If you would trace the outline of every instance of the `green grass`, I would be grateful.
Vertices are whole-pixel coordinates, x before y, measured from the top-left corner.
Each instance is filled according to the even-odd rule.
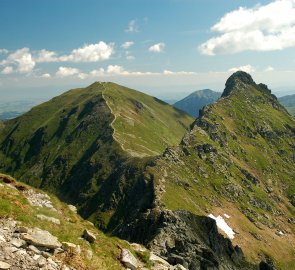
[[[90,270],[98,269],[115,270],[120,269],[124,269],[118,260],[120,252],[118,246],[124,247],[136,254],[136,252],[125,242],[115,237],[111,237],[103,233],[76,214],[69,210],[68,206],[57,199],[54,195],[50,194],[50,197],[53,204],[57,211],[45,208],[31,206],[22,193],[17,190],[5,186],[0,186],[0,217],[10,217],[21,222],[23,226],[33,227],[37,227],[48,231],[59,239],[60,243],[64,241],[73,243],[81,246],[82,254],[81,252],[82,265],[80,259],[78,266],[75,261],[69,262],[80,269]],[[87,241],[80,239],[81,236],[85,228],[95,233],[97,239],[94,244],[89,245]],[[59,219],[61,224],[57,225],[47,221],[42,221],[35,216],[41,214]],[[86,258],[86,251],[90,249],[93,251],[93,258],[90,262]],[[148,263],[147,254],[138,254],[138,258],[143,260],[144,263]],[[36,190],[37,193],[42,191]],[[3,183],[0,179],[0,183],[3,184]]]
[[[114,135],[117,140],[127,152],[134,156],[152,156],[161,154],[167,146],[178,145],[189,126],[193,122],[193,118],[185,113],[155,98],[134,90],[129,89],[112,83],[104,83],[105,90],[103,95],[116,118],[112,125],[115,131]]]
[[[196,214],[205,214],[216,209],[222,208],[225,202],[229,203],[238,209],[250,209],[258,215],[252,217],[260,224],[274,224],[286,227],[294,233],[294,228],[287,223],[287,217],[294,216],[294,208],[288,201],[288,197],[294,195],[295,166],[293,158],[295,141],[294,135],[289,127],[295,128],[295,120],[283,110],[276,106],[276,101],[252,85],[246,90],[240,90],[228,97],[221,99],[215,104],[209,106],[209,112],[201,118],[200,124],[206,124],[204,128],[198,127],[198,119],[196,125],[186,137],[188,143],[185,147],[189,155],[182,153],[182,146],[178,148],[180,162],[175,162],[162,158],[150,172],[154,174],[156,180],[164,178],[165,191],[160,200],[170,209],[185,209]],[[266,227],[265,240],[279,246],[275,251],[268,247],[266,249],[276,260],[282,269],[286,269],[295,262],[291,255],[293,246],[285,241],[285,250],[281,249],[281,241],[272,237],[275,232]],[[210,154],[205,154],[204,160],[198,157],[195,146],[210,143],[217,151],[211,159]],[[256,186],[250,182],[250,189],[245,186],[244,181],[245,177],[241,172],[239,168],[245,169],[257,178],[260,183]],[[258,260],[257,255],[262,247],[259,243],[253,243],[253,247],[242,244],[243,251]],[[264,137],[257,131],[265,129],[277,134],[272,138]],[[264,188],[270,184],[273,189],[272,195],[267,193]],[[254,198],[261,206],[254,206],[249,203],[250,198]],[[188,183],[191,187],[187,188],[179,184],[179,180]],[[277,216],[276,212],[281,212],[285,218],[282,222]],[[278,203],[276,196],[283,196],[284,200]],[[282,260],[277,253],[284,253],[286,257]],[[238,225],[240,216],[233,217]],[[257,252],[254,257],[251,248]],[[284,155],[278,153],[285,150]],[[203,172],[199,173],[201,167]],[[166,175],[162,172],[166,171]],[[224,212],[228,211],[224,208]]]

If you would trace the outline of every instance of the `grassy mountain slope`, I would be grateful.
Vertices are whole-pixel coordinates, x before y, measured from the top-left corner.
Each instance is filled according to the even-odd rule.
[[[200,116],[193,125],[192,129],[183,140],[179,147],[169,148],[157,162],[155,166],[149,168],[149,172],[153,175],[156,185],[156,198],[158,204],[171,210],[184,209],[199,215],[207,215],[212,213],[216,216],[226,214],[232,216],[227,221],[234,230],[238,233],[233,242],[241,247],[249,261],[254,261],[258,262],[262,259],[273,260],[280,269],[295,269],[295,251],[294,247],[295,235],[294,219],[295,211],[295,121],[277,101],[264,84],[256,85],[250,76],[243,72],[237,72],[228,79],[222,98],[216,103],[208,106],[203,109]]]
[[[71,90],[47,102],[35,107],[27,113],[20,117],[6,122],[0,133],[0,169],[34,186],[51,191],[64,200],[78,205],[80,212],[84,217],[96,219],[100,226],[105,226],[117,210],[118,218],[122,217],[130,204],[140,208],[138,204],[145,204],[144,199],[138,199],[145,188],[145,184],[140,184],[143,179],[135,176],[140,175],[143,167],[150,157],[140,159],[134,156],[150,156],[163,151],[168,144],[178,144],[192,120],[192,118],[168,105],[144,94],[110,83],[101,83],[97,82],[85,88]],[[102,216],[96,214],[101,209],[105,212]],[[122,108],[123,101],[126,109]],[[137,201],[133,202],[129,197]]]
[[[181,100],[175,103],[173,106],[186,112],[191,115],[195,117],[199,117],[199,110],[200,110],[205,106],[212,103],[216,102],[217,100],[221,95],[221,93],[213,91],[209,89],[205,89],[203,90],[199,90],[194,92],[188,96]]]
[[[193,119],[183,112],[176,109],[164,102],[140,92],[119,86],[115,84],[108,83],[104,84],[105,90],[103,96],[115,117],[112,126],[114,129],[114,137],[119,142],[123,149],[133,156],[152,156],[161,154],[168,145],[178,145],[188,126],[192,123]]]
[[[52,202],[53,208],[49,208],[32,205],[23,193],[29,190],[34,190],[34,194],[45,194],[44,192],[30,187],[18,182],[10,176],[0,174],[0,218],[11,218],[16,221],[21,222],[21,226],[32,228],[35,227],[48,231],[59,239],[60,242],[68,242],[81,246],[81,254],[74,253],[62,258],[67,264],[78,269],[88,270],[101,269],[124,269],[117,258],[119,257],[120,253],[118,246],[124,247],[133,250],[126,242],[113,237],[110,237],[104,234],[88,222],[84,220],[78,215],[70,210],[67,204],[60,202],[55,196],[50,195],[49,200]],[[90,244],[81,238],[84,229],[87,229],[96,235],[97,239],[94,244]],[[41,220],[36,216],[43,215],[60,220],[59,225],[46,220]],[[92,258],[86,258],[90,250],[92,253]],[[8,181],[12,182],[7,186]]]
[[[290,114],[295,115],[295,93],[294,95],[290,95],[284,96],[279,98],[280,103],[285,106],[285,107],[289,112]]]

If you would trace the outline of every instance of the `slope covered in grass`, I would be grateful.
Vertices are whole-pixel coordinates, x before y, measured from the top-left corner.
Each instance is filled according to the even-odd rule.
[[[49,232],[53,235],[57,237],[60,242],[69,242],[80,246],[80,252],[75,252],[66,256],[61,258],[69,265],[78,269],[88,270],[103,269],[107,270],[111,269],[115,270],[124,269],[119,260],[120,254],[120,250],[117,246],[126,247],[131,250],[133,249],[125,242],[116,238],[107,236],[97,229],[91,224],[83,219],[69,208],[67,204],[60,202],[55,196],[50,195],[48,200],[52,202],[53,208],[49,208],[33,205],[28,201],[26,193],[29,190],[33,190],[33,194],[40,194],[44,195],[45,193],[39,190],[30,187],[18,182],[9,176],[0,173],[0,218],[10,218],[22,223],[19,225],[31,228],[36,227]],[[85,229],[89,230],[96,236],[97,240],[91,245],[81,237]],[[56,224],[46,220],[40,220],[37,215],[42,215],[48,217],[58,219],[61,224]],[[91,252],[91,257],[88,256]]]
[[[238,233],[232,242],[241,246],[249,261],[271,260],[281,269],[293,269],[295,265],[294,241],[295,237],[294,219],[295,211],[295,121],[278,102],[265,85],[255,83],[249,75],[242,72],[237,72],[228,79],[222,98],[218,102],[203,109],[200,117],[194,123],[191,131],[184,138],[180,146],[168,149],[154,167],[150,167],[149,171],[154,177],[156,185],[156,197],[159,203],[172,210],[185,209],[198,215],[231,215],[227,222]]]
[[[161,153],[168,145],[178,145],[193,119],[184,113],[177,110],[171,106],[145,94],[111,83],[103,83],[97,82],[85,88],[71,90],[57,97],[34,108],[20,117],[6,122],[0,130],[0,168],[3,172],[7,172],[33,186],[48,190],[54,193],[64,200],[77,205],[81,214],[85,217],[94,219],[98,225],[105,227],[115,214],[115,220],[121,219],[128,210],[130,205],[139,208],[152,198],[152,191],[144,191],[150,184],[140,184],[143,178],[138,178],[145,164],[154,156]],[[149,196],[137,201],[143,192]],[[103,208],[104,214],[99,215]]]
[[[112,83],[103,83],[104,88],[103,95],[106,101],[115,117],[112,126],[114,129],[114,137],[119,142],[123,149],[132,155],[141,157],[146,156],[153,156],[161,154],[167,146],[174,145],[178,145],[185,132],[187,131],[189,125],[193,122],[193,118],[189,116],[185,113],[154,97],[149,96],[138,91],[129,89]]]

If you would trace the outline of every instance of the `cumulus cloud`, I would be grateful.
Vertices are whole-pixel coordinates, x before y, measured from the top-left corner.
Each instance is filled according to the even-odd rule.
[[[134,45],[134,42],[132,41],[128,41],[124,42],[121,46],[123,49],[127,49]]]
[[[150,47],[149,46],[149,50],[150,52],[154,52],[158,53],[163,51],[165,47],[165,43],[158,43],[156,44],[155,44]]]
[[[240,71],[240,70],[248,73],[255,72],[256,70],[253,66],[248,64],[249,65],[247,65],[236,67],[231,68],[227,71],[229,72],[233,72]]]
[[[42,78],[47,78],[45,79],[51,78],[51,75],[49,73],[45,73],[40,76]]]
[[[8,66],[4,68],[1,73],[6,75],[10,74],[14,72],[13,67],[9,66]]]
[[[116,65],[109,65],[107,68],[107,73],[112,74],[124,74],[126,72],[122,66]]]
[[[100,43],[92,44],[87,44],[80,48],[76,49],[73,50],[70,55],[66,55],[59,57],[60,62],[61,61],[80,62],[95,62],[109,59],[114,52],[114,44],[112,43],[108,44],[102,41],[98,42]]]
[[[96,62],[105,60],[109,59],[114,52],[114,44],[112,43],[108,44],[102,41],[94,44],[87,44],[82,47],[72,50],[71,53],[64,55],[59,56],[56,52],[43,49],[39,51],[32,51],[28,48],[19,49],[9,54],[6,59],[0,62],[0,65],[7,67],[10,66],[14,67],[15,71],[19,73],[29,73],[33,71],[37,63],[60,62]],[[4,49],[0,49],[0,54],[3,50],[3,53],[8,53],[8,51]]]
[[[80,70],[76,68],[68,67],[59,67],[58,71],[56,72],[56,76],[61,77],[61,78],[71,76],[76,75],[80,73]]]
[[[125,32],[131,33],[134,32],[139,32],[139,28],[137,24],[136,20],[131,20],[128,24],[127,29],[126,27]]]
[[[58,62],[59,60],[59,59],[56,52],[52,51],[48,51],[48,50],[43,49],[39,51],[36,57],[35,61],[38,62],[42,63],[49,62]]]
[[[257,51],[264,51],[281,50],[286,48],[295,46],[295,0],[276,0],[266,5],[256,6],[253,8],[246,8],[242,7],[226,14],[210,29],[214,32],[219,33],[219,36],[214,37],[199,46],[200,53],[207,55],[226,54],[236,53],[248,50]]]
[[[8,52],[8,50],[3,48],[0,48],[0,54],[7,54]]]
[[[101,69],[93,70],[90,72],[90,76],[96,77],[99,76],[103,76],[105,71],[103,68],[99,68]]]
[[[31,72],[34,68],[36,63],[35,62],[33,59],[32,55],[30,52],[29,48],[22,48],[8,55],[7,59],[2,61],[1,64],[7,66],[14,65],[18,66],[16,68],[17,72],[22,73],[27,73]]]

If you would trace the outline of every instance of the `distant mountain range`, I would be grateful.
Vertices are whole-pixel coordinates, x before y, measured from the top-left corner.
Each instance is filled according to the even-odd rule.
[[[284,96],[279,98],[279,102],[283,105],[284,105],[287,110],[288,110],[290,114],[295,115],[295,94],[291,95]]]
[[[195,117],[199,117],[199,112],[204,106],[212,103],[216,101],[221,95],[222,94],[209,89],[205,89],[203,90],[199,90],[194,92],[188,96],[181,100],[175,103],[173,106],[184,111],[189,114]]]

